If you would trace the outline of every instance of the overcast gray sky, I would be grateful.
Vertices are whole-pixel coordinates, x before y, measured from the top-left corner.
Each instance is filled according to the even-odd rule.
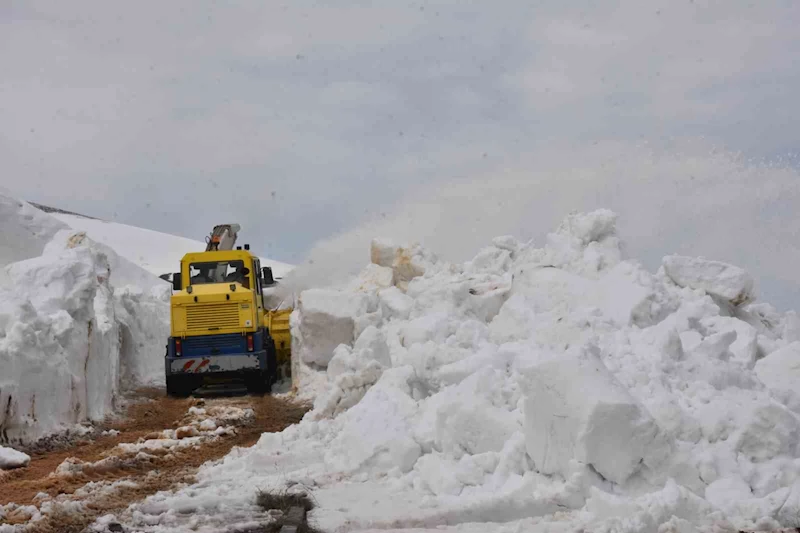
[[[577,2],[513,0],[490,2],[143,1],[139,2],[0,0],[0,181],[20,197],[123,222],[201,239],[215,223],[238,221],[256,251],[296,264],[311,256],[323,263],[355,255],[355,265],[367,261],[369,238],[377,234],[419,240],[452,259],[466,259],[497,233],[539,239],[571,210],[610,207],[621,214],[620,227],[630,253],[654,269],[664,254],[677,252],[732,261],[753,271],[765,297],[780,308],[795,307],[800,296],[800,174],[794,152],[800,144],[800,60],[800,3],[793,1],[663,1]]]

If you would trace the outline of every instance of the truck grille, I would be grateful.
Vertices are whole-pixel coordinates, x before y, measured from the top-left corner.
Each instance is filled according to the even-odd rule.
[[[188,337],[183,340],[183,352],[184,356],[201,356],[243,353],[247,351],[245,337],[240,334],[227,334],[225,335],[209,335]]]
[[[186,310],[187,331],[200,332],[213,331],[219,329],[238,328],[240,324],[239,319],[239,308],[238,303],[225,303],[221,304],[209,304],[197,306],[190,306]]]

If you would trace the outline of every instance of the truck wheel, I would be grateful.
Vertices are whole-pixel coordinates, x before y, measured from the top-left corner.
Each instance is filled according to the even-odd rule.
[[[193,389],[189,386],[190,384],[185,376],[170,375],[166,377],[166,383],[167,395],[173,397],[186,397],[190,395]]]
[[[272,351],[267,353],[267,379],[270,386],[278,381],[278,368],[276,352]]]
[[[271,385],[268,372],[264,371],[260,371],[252,373],[246,377],[246,384],[248,393],[256,395],[262,395],[271,392]]]
[[[267,379],[271,389],[271,385],[278,381],[278,368],[277,353],[274,340],[271,336],[265,336],[264,345],[266,352],[266,361],[267,369],[266,367]]]

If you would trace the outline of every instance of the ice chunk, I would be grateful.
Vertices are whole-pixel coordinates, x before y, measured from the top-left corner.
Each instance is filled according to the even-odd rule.
[[[541,473],[566,475],[571,460],[575,459],[591,466],[604,477],[616,483],[623,483],[643,464],[655,462],[666,452],[666,441],[660,429],[650,415],[610,373],[599,358],[588,350],[581,354],[563,355],[534,366],[526,371],[529,382],[524,406],[526,449]]]
[[[686,287],[703,290],[709,294],[729,302],[734,305],[740,305],[752,301],[754,297],[754,281],[744,269],[722,262],[676,255],[672,255],[663,258],[663,265],[666,273],[671,280],[681,287]]]
[[[27,466],[30,462],[30,456],[24,453],[18,451],[11,448],[0,446],[0,470],[7,470]]]

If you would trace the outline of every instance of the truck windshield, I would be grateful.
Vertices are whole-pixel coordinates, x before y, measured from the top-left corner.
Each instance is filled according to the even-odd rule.
[[[249,289],[249,270],[244,266],[244,262],[240,260],[232,261],[208,262],[191,263],[189,267],[190,279],[190,284],[194,285],[216,283],[227,283],[238,282]]]

